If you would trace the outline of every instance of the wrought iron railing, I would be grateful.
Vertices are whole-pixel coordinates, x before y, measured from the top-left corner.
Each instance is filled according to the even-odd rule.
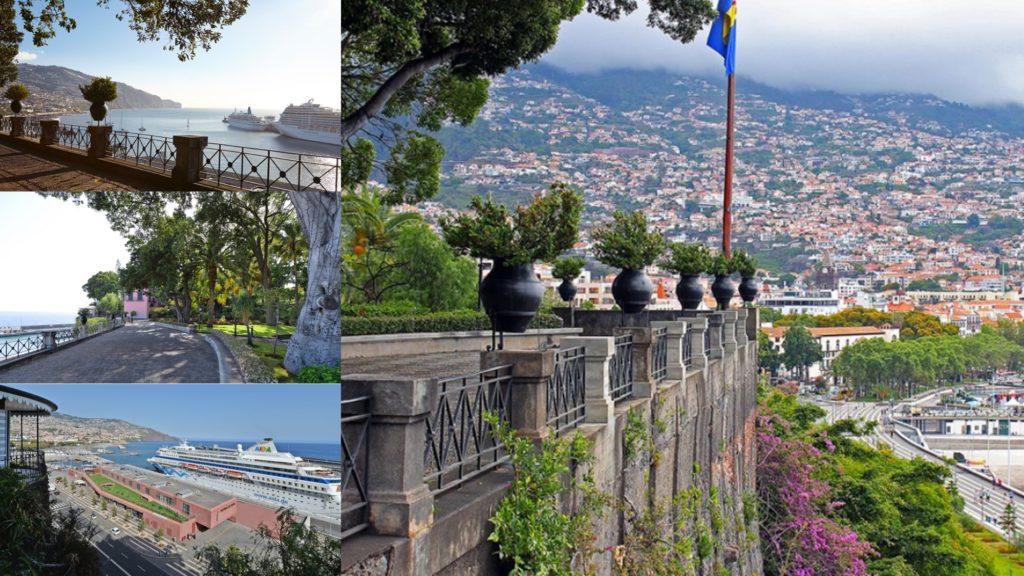
[[[87,126],[60,124],[57,130],[57,143],[64,146],[78,149],[87,150],[90,145],[90,137]]]
[[[18,337],[0,336],[0,358],[5,360],[44,349],[44,341],[41,334],[30,334],[22,337]]]
[[[512,366],[506,365],[463,376],[438,380],[438,403],[432,415],[428,418],[424,455],[424,480],[435,494],[457,486],[500,465],[508,458],[503,445],[483,416],[487,412],[497,415],[499,422],[507,424]]]
[[[11,116],[0,116],[0,132],[10,133],[12,129],[11,120]]]
[[[204,150],[204,163],[201,175],[204,180],[245,189],[270,189],[290,191],[337,191],[340,187],[340,158],[249,148],[220,144],[209,144]]]
[[[614,350],[609,366],[611,391],[611,397],[614,402],[631,397],[633,393],[632,370],[633,362],[632,358],[633,338],[632,334],[628,334],[615,337]]]
[[[164,172],[170,172],[174,165],[176,150],[172,140],[166,137],[121,131],[115,131],[110,134],[108,144],[107,155],[115,158],[158,169]]]
[[[557,350],[555,354],[555,363],[554,372],[547,382],[547,425],[553,427],[557,433],[576,427],[585,417],[585,394],[586,390],[585,373],[585,346]]]
[[[668,339],[666,327],[653,328],[652,342],[651,365],[651,378],[657,383],[664,381],[667,375],[668,355]]]
[[[684,366],[688,368],[688,367],[692,366],[693,360],[693,329],[687,324],[687,329],[683,337],[683,342],[682,361]]]
[[[360,397],[341,401],[342,478],[341,491],[341,540],[359,532],[368,527],[368,504],[366,478],[369,456],[367,439],[370,422],[370,414],[368,410],[369,397]]]
[[[8,457],[8,467],[16,470],[24,474],[33,475],[45,474],[45,460],[43,451],[34,449],[16,449],[9,452]]]
[[[31,116],[26,118],[24,125],[24,136],[32,138],[39,139],[41,134],[40,117]]]

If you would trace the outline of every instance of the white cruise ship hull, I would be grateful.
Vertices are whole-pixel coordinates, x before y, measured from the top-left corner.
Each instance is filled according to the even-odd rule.
[[[341,146],[341,136],[340,131],[336,133],[332,132],[315,131],[300,128],[290,125],[277,122],[274,125],[281,134],[291,138],[322,143],[327,144]]]
[[[246,120],[241,120],[229,118],[227,123],[230,127],[248,131],[265,131],[267,127],[266,124],[254,122]]]
[[[290,507],[299,512],[332,517],[339,517],[341,508],[340,493],[334,498],[289,490],[247,478],[236,478],[212,474],[181,468],[178,463],[172,462],[157,456],[149,460],[156,470],[174,478],[178,478],[234,496],[272,507]]]

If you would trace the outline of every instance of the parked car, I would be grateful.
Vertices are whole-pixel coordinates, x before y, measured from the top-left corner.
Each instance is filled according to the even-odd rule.
[[[116,535],[120,534],[121,531],[119,527],[115,527],[111,529],[112,534]]]

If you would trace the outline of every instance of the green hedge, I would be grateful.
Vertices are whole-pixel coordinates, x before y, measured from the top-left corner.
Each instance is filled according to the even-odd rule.
[[[302,367],[299,374],[298,382],[303,383],[340,383],[340,368],[338,367],[323,365],[310,365]]]
[[[343,316],[341,321],[342,335],[348,336],[363,335],[436,332],[478,331],[491,329],[490,321],[483,312],[440,312],[438,313],[372,317],[361,317]],[[549,314],[537,314],[528,327],[534,329],[562,327],[562,320],[557,316]]]
[[[376,304],[365,303],[357,304],[347,304],[342,306],[342,316],[345,317],[355,316],[360,317],[382,317],[399,316],[411,314],[421,315],[431,313],[430,309],[410,301],[395,301]]]

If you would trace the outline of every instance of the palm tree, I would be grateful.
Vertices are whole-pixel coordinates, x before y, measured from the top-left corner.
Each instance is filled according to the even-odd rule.
[[[364,187],[362,192],[344,194],[342,198],[342,232],[344,245],[343,256],[345,267],[355,273],[345,275],[344,281],[347,286],[360,292],[368,302],[380,302],[387,290],[398,287],[397,284],[386,284],[386,276],[402,264],[395,261],[392,253],[396,238],[403,226],[420,220],[420,215],[413,213],[395,213],[374,190]]]
[[[305,238],[302,232],[300,223],[295,219],[290,219],[281,228],[281,234],[279,238],[281,249],[280,253],[282,257],[290,260],[293,278],[295,310],[295,324],[302,305],[300,297],[299,261],[305,258],[307,249]]]

